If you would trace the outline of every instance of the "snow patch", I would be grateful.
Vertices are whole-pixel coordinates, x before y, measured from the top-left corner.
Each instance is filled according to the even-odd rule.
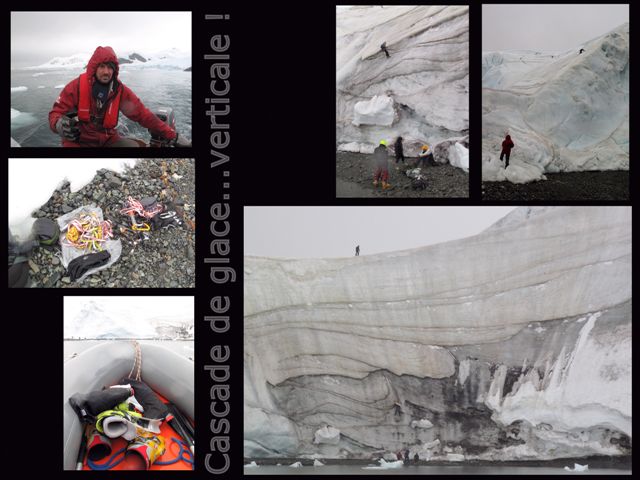
[[[357,102],[354,107],[354,115],[353,124],[357,126],[364,125],[374,125],[389,126],[393,123],[394,117],[393,101],[390,97],[383,95],[375,96],[370,100]]]
[[[29,89],[25,86],[19,86],[17,87],[11,87],[11,93],[13,93],[26,91]]]

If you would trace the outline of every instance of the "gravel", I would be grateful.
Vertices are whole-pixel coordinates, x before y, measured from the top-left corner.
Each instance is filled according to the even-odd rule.
[[[508,182],[483,182],[483,200],[491,201],[496,200],[513,200],[518,201],[541,200],[558,200],[562,201],[585,200],[629,200],[629,171],[590,171],[588,172],[553,173],[545,174],[547,180],[523,184],[515,184]]]
[[[405,164],[400,163],[400,169],[396,170],[395,158],[389,158],[389,182],[393,188],[383,191],[380,186],[374,187],[372,183],[375,169],[373,165],[373,155],[354,153],[339,152],[336,156],[336,197],[391,197],[414,198],[468,198],[469,174],[460,169],[447,164],[425,167],[421,169],[427,180],[427,188],[422,190],[413,190],[411,186],[412,179],[407,176],[405,171],[415,164],[417,159],[407,158]]]
[[[194,159],[139,159],[135,166],[120,174],[103,169],[97,172],[92,181],[79,191],[72,194],[67,181],[57,189],[46,203],[33,213],[33,217],[46,217],[54,219],[83,205],[93,204],[102,207],[104,218],[113,222],[115,238],[122,241],[122,256],[108,268],[88,276],[81,282],[72,282],[59,259],[60,253],[59,247],[38,248],[33,251],[29,260],[31,287],[75,288],[79,287],[100,288],[167,288],[193,288],[195,284],[195,169]],[[131,231],[129,218],[119,212],[129,195],[137,199],[154,195],[162,204],[171,201],[179,205],[176,210],[183,221],[182,227],[149,232],[149,239],[141,240],[137,233]]]

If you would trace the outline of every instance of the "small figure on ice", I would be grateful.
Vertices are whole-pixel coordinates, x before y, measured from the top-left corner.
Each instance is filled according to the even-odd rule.
[[[360,250],[359,244],[358,246],[357,244],[355,251],[355,256],[359,256]]]
[[[584,48],[581,48],[579,52],[579,54],[581,54],[585,51]]]
[[[390,56],[386,45],[386,41],[381,44],[380,49],[385,53],[387,58],[391,57]]]
[[[505,139],[502,143],[502,149],[500,157],[501,162],[503,159],[503,157],[506,157],[506,161],[505,170],[509,165],[510,152],[513,147],[514,147],[514,143],[511,139],[510,135],[507,134]]]

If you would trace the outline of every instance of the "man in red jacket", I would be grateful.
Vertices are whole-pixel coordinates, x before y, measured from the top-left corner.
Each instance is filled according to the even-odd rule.
[[[506,155],[506,162],[505,169],[508,167],[509,163],[510,152],[511,150],[514,146],[514,144],[511,139],[510,135],[506,135],[505,139],[502,143],[502,149],[500,157],[501,162]]]
[[[130,89],[118,80],[119,64],[113,48],[98,46],[87,65],[86,72],[66,85],[60,94],[49,114],[49,124],[52,131],[62,136],[62,145],[66,147],[136,147],[140,146],[135,140],[121,137],[116,130],[119,112],[123,113],[126,117],[151,131],[153,135],[163,138],[170,144],[181,147],[191,146],[191,143],[166,124],[150,111]],[[77,111],[77,117],[72,113]]]

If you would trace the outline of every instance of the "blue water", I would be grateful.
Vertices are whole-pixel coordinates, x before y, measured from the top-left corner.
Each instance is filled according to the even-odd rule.
[[[67,70],[57,71],[11,70],[11,87],[27,87],[26,91],[11,92],[11,108],[21,113],[11,120],[11,135],[22,147],[51,147],[60,146],[60,138],[48,128],[48,114],[63,86],[78,76],[78,72]],[[121,73],[120,80],[139,97],[146,107],[153,111],[161,107],[170,107],[174,109],[177,130],[191,139],[192,125],[192,80],[191,73],[177,70],[153,69],[131,69]],[[150,136],[147,130],[120,114],[120,122],[128,135],[148,141]],[[38,73],[45,74],[34,77]]]
[[[373,475],[458,475],[574,475],[631,475],[631,470],[605,469],[591,469],[585,472],[569,472],[557,467],[526,467],[504,466],[411,466],[394,469],[378,470],[362,468],[365,466],[343,465],[329,465],[321,467],[308,467],[294,468],[286,466],[262,466],[255,468],[244,468],[244,475]],[[573,469],[573,464],[569,465]]]

